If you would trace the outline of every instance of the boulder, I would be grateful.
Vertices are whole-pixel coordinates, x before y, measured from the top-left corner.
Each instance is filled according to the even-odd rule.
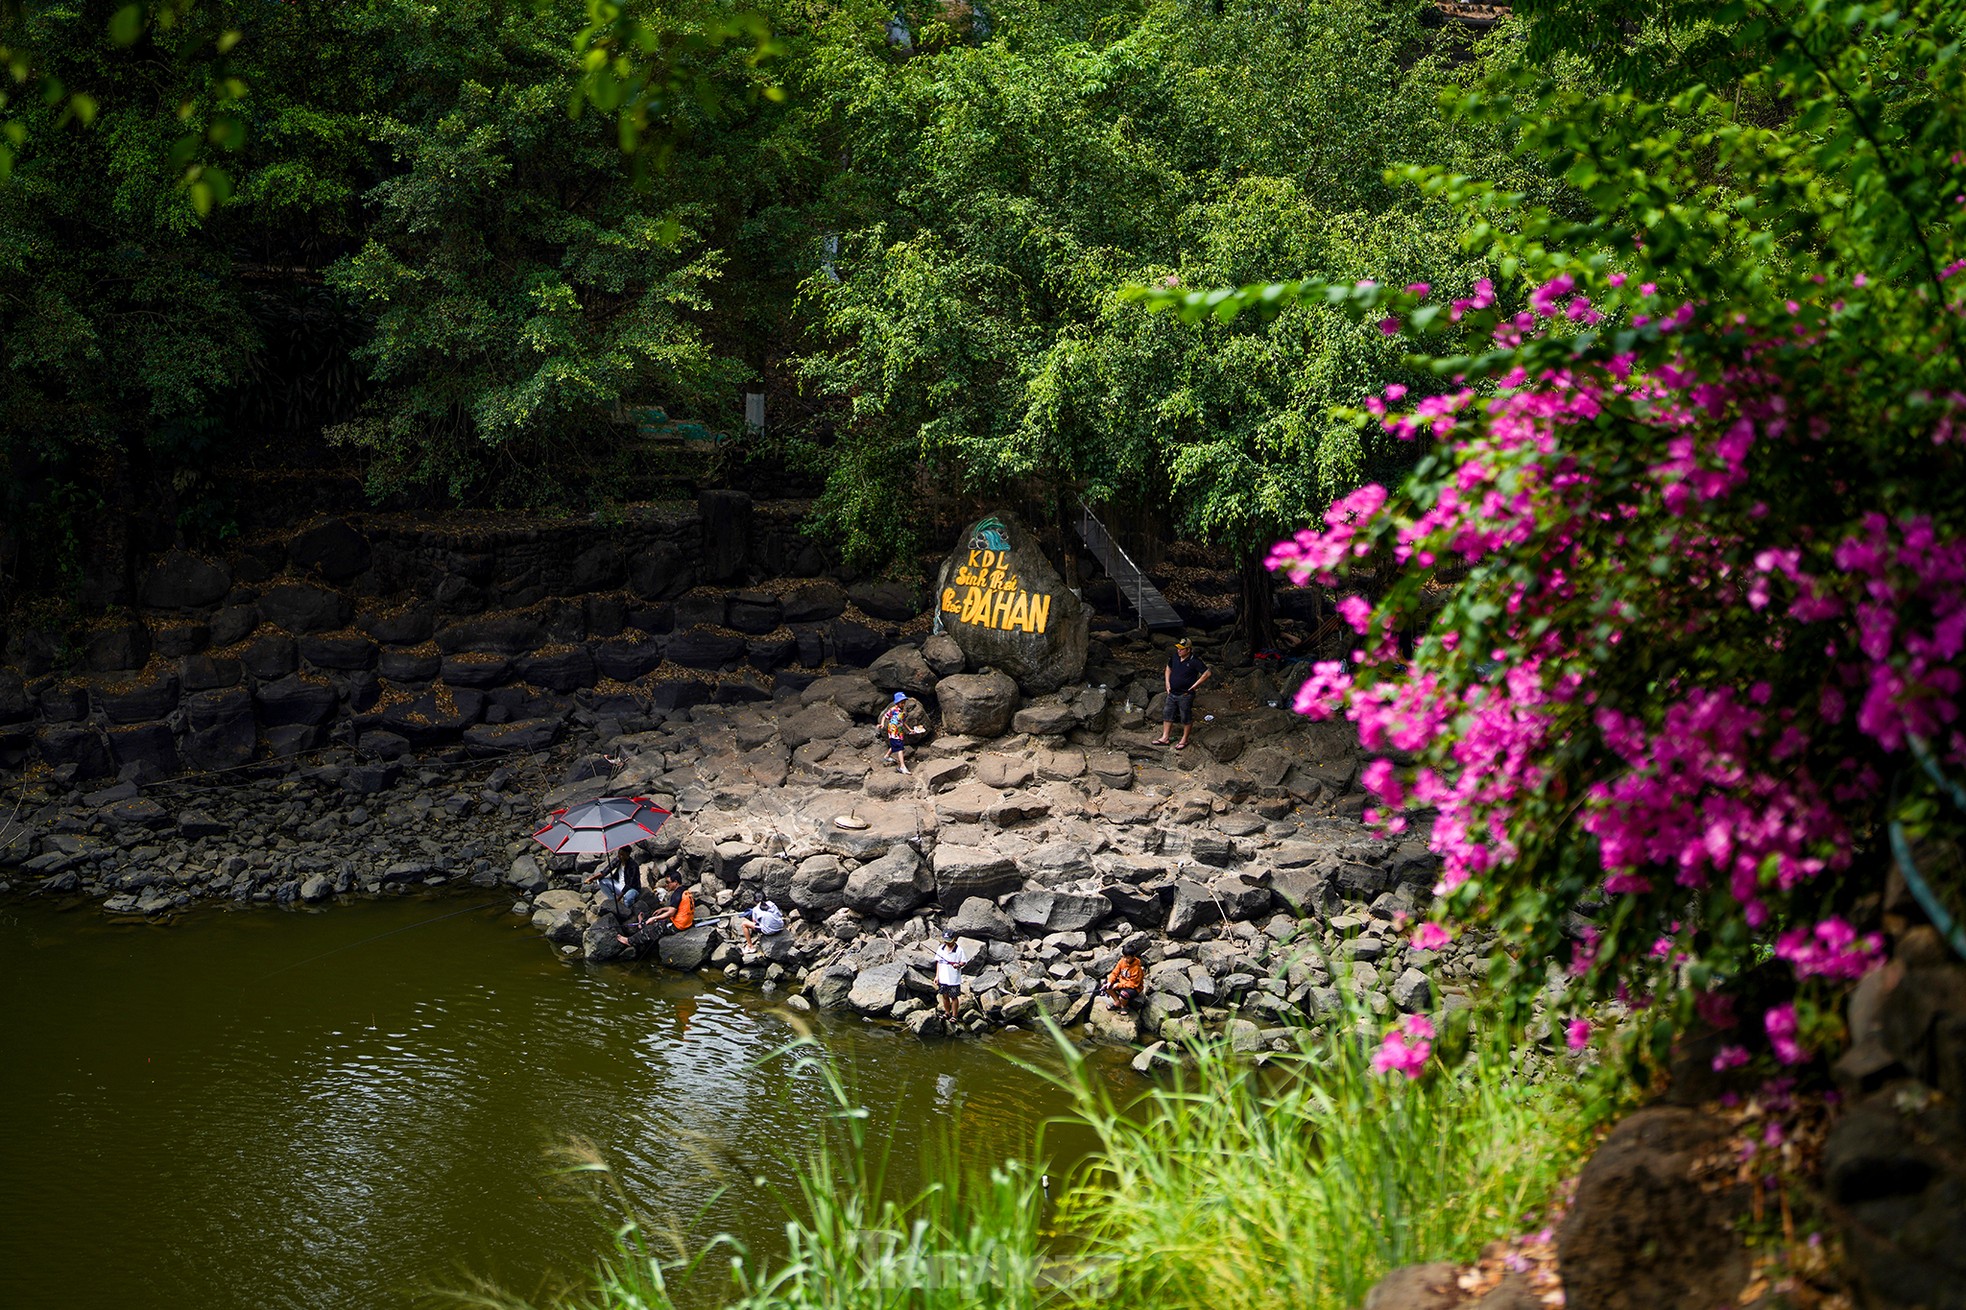
[[[851,587],[848,594],[854,605],[871,618],[903,623],[921,613],[926,606],[916,586],[898,582],[864,582]]]
[[[1751,1272],[1750,1256],[1734,1224],[1746,1208],[1745,1189],[1734,1183],[1725,1125],[1702,1112],[1676,1106],[1651,1106],[1629,1115],[1604,1139],[1580,1174],[1573,1204],[1557,1233],[1558,1267],[1570,1304],[1601,1310],[1711,1310],[1735,1303]],[[1717,1177],[1707,1163],[1715,1159],[1729,1162]]]
[[[1231,922],[1244,922],[1269,913],[1273,899],[1269,887],[1246,877],[1231,875],[1216,879],[1211,885],[1211,891],[1221,907],[1223,915]]]
[[[800,705],[807,706],[830,702],[851,715],[874,717],[891,702],[891,693],[883,693],[864,673],[832,674],[813,680],[800,693]]]
[[[1013,860],[990,849],[938,843],[934,853],[934,892],[944,912],[955,912],[968,898],[979,897],[994,901],[1019,889],[1021,876]]]
[[[299,569],[315,573],[331,581],[344,581],[369,570],[373,557],[369,540],[344,520],[332,519],[304,530],[289,541],[288,556]]]
[[[1395,1004],[1405,1011],[1423,1011],[1431,1007],[1432,985],[1426,974],[1416,968],[1408,967],[1400,975],[1391,987],[1389,995]]]
[[[894,647],[879,657],[869,666],[868,675],[874,686],[887,692],[902,691],[917,697],[927,695],[935,686],[937,678],[918,649],[907,645]]]
[[[936,895],[937,877],[910,846],[896,845],[885,854],[854,871],[844,882],[841,895],[846,906],[858,913],[884,919],[903,918]]]
[[[727,489],[701,489],[697,495],[702,546],[696,560],[697,569],[709,581],[720,584],[740,581],[744,575],[752,536],[753,503],[748,493]]]
[[[1017,684],[1003,673],[992,670],[986,673],[956,675],[939,680],[935,688],[945,732],[987,738],[1000,736],[1008,729],[1017,705]]]
[[[259,608],[266,621],[295,635],[339,629],[347,622],[349,615],[346,601],[336,592],[308,584],[288,584],[271,588],[259,598]]]
[[[333,687],[307,681],[297,675],[263,683],[254,692],[262,724],[267,727],[290,725],[316,726],[325,723],[334,713],[338,699]]]
[[[830,854],[820,854],[809,857],[800,863],[791,881],[789,899],[810,924],[821,922],[845,903],[845,889],[849,875],[838,857]]]
[[[435,630],[435,617],[429,609],[415,607],[393,612],[371,611],[358,615],[357,625],[378,643],[394,646],[415,646],[429,640]]]
[[[563,694],[593,686],[598,677],[595,660],[584,646],[567,646],[522,657],[515,663],[519,680],[549,691]]]
[[[93,672],[118,672],[142,668],[149,659],[152,643],[148,629],[139,622],[125,622],[102,626],[88,636],[83,648],[83,666]]]
[[[1103,998],[1094,998],[1093,1003],[1086,1013],[1085,1018],[1088,1035],[1095,1040],[1114,1043],[1135,1044],[1139,1039],[1139,1021],[1132,1011],[1114,1011]]]
[[[296,642],[290,637],[273,634],[259,638],[241,651],[241,662],[248,673],[263,683],[293,674],[298,668],[299,655]]]
[[[882,633],[864,625],[840,618],[826,625],[827,646],[836,662],[848,666],[863,667],[872,663],[882,653],[887,641]]]
[[[631,948],[624,946],[618,939],[619,925],[610,914],[602,921],[589,926],[584,932],[582,942],[582,954],[587,961],[599,963],[619,959],[629,954]]]
[[[860,970],[854,977],[846,998],[847,1005],[864,1014],[886,1016],[899,999],[904,988],[909,966],[903,960],[895,960]]]
[[[501,724],[477,724],[465,729],[462,739],[465,745],[476,753],[493,754],[540,751],[557,743],[564,732],[564,721],[554,716],[509,721]]]
[[[680,971],[692,972],[702,968],[720,941],[716,924],[704,922],[682,932],[662,937],[658,943],[658,956],[663,966]]]
[[[19,674],[7,669],[0,669],[0,725],[21,722],[31,717],[33,710],[32,702],[27,695],[23,681]]]
[[[811,623],[822,622],[840,617],[847,608],[848,598],[844,590],[831,581],[815,581],[786,594],[781,599],[781,611],[784,621],[790,623]]]
[[[451,624],[437,631],[434,638],[439,650],[448,655],[469,652],[489,652],[511,657],[529,652],[547,643],[547,634],[535,619],[525,614],[498,614]]]
[[[199,654],[185,658],[180,665],[180,678],[183,689],[188,693],[237,686],[243,675],[243,668],[239,659]]]
[[[297,643],[299,654],[310,664],[318,668],[341,671],[356,671],[374,669],[378,660],[378,650],[375,644],[365,637],[357,635],[334,636],[311,635],[301,637]]]
[[[1364,1301],[1363,1310],[1454,1310],[1465,1303],[1458,1283],[1459,1269],[1453,1262],[1440,1261],[1426,1264],[1405,1266],[1391,1271],[1368,1291]]]
[[[1011,725],[1013,731],[1038,736],[1054,736],[1066,734],[1078,725],[1079,719],[1071,707],[1055,701],[1044,701],[1027,706],[1013,714]]]
[[[108,734],[112,756],[121,774],[145,783],[176,775],[182,769],[176,736],[166,724],[153,723],[111,730]]]
[[[100,733],[88,727],[46,727],[37,735],[36,746],[42,758],[52,769],[72,765],[78,778],[91,778],[111,773],[111,761],[107,744]]]
[[[809,979],[805,986],[804,993],[815,1007],[820,1009],[835,1010],[847,1008],[855,976],[851,971],[836,967]]]
[[[624,637],[595,644],[592,648],[592,659],[600,676],[623,682],[634,682],[652,672],[660,665],[664,657],[664,646],[660,638],[644,637]]]
[[[1113,905],[1105,896],[1042,890],[1020,892],[1010,898],[1007,906],[1010,916],[1018,926],[1033,935],[1058,932],[1082,932],[1112,917]]]
[[[853,720],[847,712],[835,704],[823,702],[807,705],[783,717],[780,723],[779,734],[786,747],[793,750],[813,740],[833,741],[845,735],[853,728]],[[868,732],[868,744],[872,746],[872,733]]]
[[[929,636],[922,644],[921,653],[926,664],[938,679],[963,672],[966,667],[966,659],[960,646],[946,633],[937,632]]]
[[[694,565],[681,549],[670,543],[657,543],[630,561],[628,584],[633,593],[644,600],[655,601],[672,600],[689,591],[696,584],[696,571]]]
[[[183,758],[195,768],[209,770],[232,768],[250,761],[256,749],[258,735],[252,694],[243,688],[235,687],[195,694],[184,700],[187,731],[181,746]]]
[[[537,903],[531,916],[532,926],[557,945],[580,945],[584,930],[584,913],[576,908],[557,908]]]
[[[936,608],[941,627],[957,643],[970,667],[996,667],[1010,674],[1027,694],[1043,694],[1082,677],[1089,646],[1089,612],[1063,583],[1034,538],[1013,516],[998,512],[970,524],[943,565],[938,578]]]
[[[945,921],[944,928],[955,931],[962,937],[999,941],[1011,941],[1017,937],[1016,925],[1009,916],[990,901],[979,896],[973,896],[964,900],[956,912]]]
[[[131,684],[114,691],[98,691],[96,701],[111,723],[126,724],[164,718],[178,706],[180,680],[175,675],[166,674],[150,680]]]
[[[1836,1121],[1823,1148],[1823,1172],[1849,1257],[1869,1295],[1865,1304],[1955,1310],[1966,1307],[1966,1209],[1959,1203],[1966,1194],[1966,1132],[1957,1103],[1919,1082],[1902,1082],[1869,1095]],[[1931,1033],[1935,1044],[1958,1046],[1957,1020],[1949,1037],[1942,1026]]]
[[[1301,918],[1325,916],[1338,911],[1340,900],[1329,872],[1302,867],[1274,871],[1269,887],[1275,899],[1282,902],[1294,916]]]
[[[1165,930],[1171,937],[1186,938],[1202,927],[1220,921],[1223,917],[1223,909],[1210,888],[1183,878],[1175,883],[1172,904],[1169,910]]]
[[[674,633],[669,637],[666,650],[669,661],[687,668],[718,669],[734,666],[746,656],[748,645],[742,637],[706,628],[692,628]]]
[[[216,606],[224,599],[232,584],[230,572],[222,565],[209,562],[183,551],[173,550],[160,557],[147,575],[139,593],[143,606],[164,609],[202,609]]]

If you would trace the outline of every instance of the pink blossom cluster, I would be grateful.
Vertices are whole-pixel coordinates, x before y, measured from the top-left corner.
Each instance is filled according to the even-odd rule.
[[[1775,358],[1746,337],[1736,362],[1706,375],[1679,359],[1639,372],[1631,356],[1506,377],[1492,398],[1461,388],[1411,403],[1397,386],[1365,405],[1390,435],[1441,441],[1452,466],[1396,504],[1375,483],[1333,504],[1322,528],[1276,544],[1269,566],[1326,585],[1384,541],[1397,559],[1426,569],[1451,556],[1475,566],[1498,556],[1522,565],[1492,601],[1501,611],[1482,628],[1434,634],[1408,668],[1362,598],[1348,596],[1339,613],[1365,644],[1352,660],[1318,663],[1295,697],[1297,711],[1319,718],[1346,714],[1372,758],[1360,779],[1376,805],[1367,817],[1398,831],[1403,808],[1433,808],[1432,846],[1444,864],[1438,892],[1450,894],[1516,859],[1524,802],[1561,783],[1558,754],[1591,750],[1605,763],[1574,804],[1575,823],[1593,839],[1606,890],[1615,895],[1702,898],[1704,918],[1736,913],[1751,927],[1777,932],[1796,892],[1851,862],[1850,809],[1876,805],[1886,789],[1877,769],[1851,756],[1851,730],[1888,755],[1921,738],[1947,760],[1965,764],[1966,544],[1925,517],[1868,513],[1847,533],[1783,522],[1752,497],[1759,460],[1807,461],[1830,433],[1827,419],[1796,413]],[[1607,701],[1592,676],[1607,654],[1659,636],[1688,650],[1726,629],[1763,630],[1770,653],[1822,651],[1820,683],[1782,689],[1662,672],[1657,698],[1635,706]],[[1801,978],[1854,979],[1878,959],[1879,943],[1834,918],[1780,932],[1775,951]],[[1597,322],[1604,311],[1567,275],[1534,290],[1528,311],[1504,322],[1496,340],[1510,347],[1537,333]],[[1785,1062],[1804,1058],[1792,1006],[1763,1016],[1770,1043]],[[1395,1029],[1375,1057],[1375,1067],[1417,1067],[1412,1035]],[[1699,317],[1690,303],[1660,318],[1636,312],[1630,322],[1679,333]],[[1952,440],[1963,394],[1938,405],[1940,444]],[[1494,304],[1486,282],[1453,315]],[[1605,443],[1600,425],[1615,413],[1622,446]],[[1663,967],[1686,958],[1669,938],[1661,938]]]
[[[1375,1073],[1383,1074],[1397,1071],[1409,1079],[1419,1079],[1430,1057],[1435,1030],[1425,1015],[1407,1015],[1400,1023],[1387,1031],[1371,1058],[1371,1067]]]
[[[1581,826],[1597,838],[1608,892],[1643,893],[1653,890],[1646,869],[1661,868],[1681,887],[1703,890],[1718,875],[1753,926],[1765,921],[1762,880],[1767,873],[1784,892],[1847,860],[1847,834],[1832,804],[1814,784],[1806,770],[1782,758],[1782,741],[1772,739],[1771,726],[1781,720],[1721,689],[1695,689],[1667,708],[1658,731],[1649,731],[1637,717],[1601,706],[1594,717],[1605,743],[1626,765],[1620,775],[1590,788],[1591,805],[1580,818]],[[1756,767],[1770,758],[1790,766],[1778,771]]]
[[[1781,935],[1776,942],[1775,954],[1790,964],[1799,977],[1823,977],[1845,981],[1858,979],[1881,959],[1882,937],[1874,933],[1859,936],[1853,927],[1841,918],[1833,916],[1816,924],[1813,929],[1799,927]]]

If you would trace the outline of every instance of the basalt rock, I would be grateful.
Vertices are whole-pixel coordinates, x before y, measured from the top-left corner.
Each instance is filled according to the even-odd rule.
[[[935,876],[910,846],[897,845],[885,854],[854,871],[845,881],[842,896],[845,905],[857,913],[884,919],[903,918],[935,896],[937,888]]]
[[[1003,673],[993,670],[987,673],[957,675],[940,680],[935,689],[941,711],[944,732],[980,737],[998,737],[1008,728],[1018,702],[1016,683]]]
[[[224,566],[212,563],[182,551],[171,551],[160,557],[146,577],[139,594],[144,606],[162,609],[202,609],[216,605],[224,598],[232,584],[231,574]]]
[[[968,525],[938,575],[935,608],[941,628],[954,639],[971,667],[993,666],[1007,672],[1027,694],[1044,694],[1083,676],[1088,649],[1089,614],[1045,558],[1035,538],[1012,516],[999,512]]]
[[[1732,1223],[1745,1207],[1743,1189],[1734,1183],[1724,1126],[1700,1112],[1680,1107],[1652,1106],[1621,1121],[1599,1147],[1579,1177],[1574,1204],[1557,1234],[1558,1262],[1570,1305],[1591,1310],[1712,1310],[1735,1303],[1751,1269],[1749,1255]],[[1725,1170],[1710,1177],[1715,1159],[1721,1160]]]

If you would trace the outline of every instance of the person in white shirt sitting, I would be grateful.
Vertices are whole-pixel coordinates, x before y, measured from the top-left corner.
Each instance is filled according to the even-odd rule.
[[[739,917],[739,927],[743,937],[743,946],[746,951],[753,949],[757,938],[775,935],[784,931],[786,924],[784,916],[775,902],[761,896],[753,906]]]

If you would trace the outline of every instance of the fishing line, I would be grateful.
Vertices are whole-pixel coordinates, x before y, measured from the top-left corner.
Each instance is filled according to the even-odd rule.
[[[283,966],[259,977],[253,982],[260,982],[288,971],[329,957],[336,954],[372,943],[394,935],[465,914],[493,908],[485,905],[473,905],[399,928],[386,931]]]

